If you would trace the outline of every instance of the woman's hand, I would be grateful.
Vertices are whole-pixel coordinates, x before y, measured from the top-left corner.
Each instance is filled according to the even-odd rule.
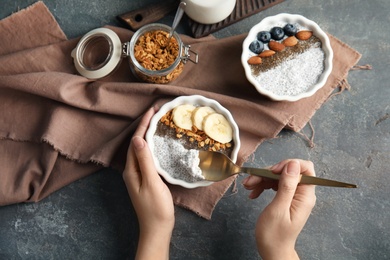
[[[171,192],[156,171],[151,153],[147,144],[144,138],[146,132],[151,118],[155,113],[155,109],[150,109],[143,117],[132,139],[128,150],[126,166],[122,176],[124,180],[139,221],[140,231],[140,236],[137,251],[137,259],[169,259],[169,246],[175,219],[174,216],[174,207]]]
[[[295,160],[285,160],[275,165],[270,169],[277,174],[281,174],[279,182],[264,179],[260,177],[252,176],[247,177],[243,182],[244,187],[252,191],[249,198],[256,198],[266,189],[271,188],[278,191],[270,204],[263,210],[258,219],[256,226],[256,238],[258,250],[263,259],[297,259],[299,258],[295,250],[295,244],[298,236],[305,224],[315,204],[316,198],[314,185],[298,185],[300,178],[300,174],[315,176],[314,166],[310,161]]]

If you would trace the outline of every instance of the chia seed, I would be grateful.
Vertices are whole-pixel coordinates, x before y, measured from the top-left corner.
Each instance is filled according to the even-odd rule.
[[[257,65],[250,65],[251,67],[252,73],[256,80],[261,84],[263,88],[277,95],[284,96],[295,96],[305,92],[318,82],[318,80],[324,69],[324,60],[325,56],[321,46],[321,42],[317,37],[313,36],[311,38],[305,41],[300,41],[294,46],[285,48],[285,50],[274,54],[270,57],[263,58],[261,64]]]
[[[258,65],[251,65],[251,69],[254,76],[258,75],[262,72],[264,72],[274,68],[288,60],[294,59],[294,58],[303,53],[310,48],[314,47],[321,49],[321,41],[317,37],[313,36],[311,38],[305,41],[300,41],[294,46],[285,48],[285,50],[281,52],[275,53],[274,55],[262,59],[262,63]]]
[[[200,159],[199,158],[199,151],[195,149],[188,149],[184,148],[183,144],[178,140],[163,137],[155,135],[153,138],[154,145],[155,143],[154,154],[156,155],[161,167],[174,178],[183,180],[190,183],[200,181],[204,179],[202,172],[199,166]]]
[[[182,180],[191,183],[204,180],[201,170],[199,167],[199,150],[207,150],[211,147],[208,144],[203,147],[199,147],[197,141],[190,141],[188,135],[183,135],[182,138],[177,138],[175,129],[164,124],[159,121],[157,127],[153,140],[154,144],[154,152],[159,162],[162,169],[163,169],[174,178]],[[218,151],[230,157],[234,146],[233,140],[231,147],[227,147]]]

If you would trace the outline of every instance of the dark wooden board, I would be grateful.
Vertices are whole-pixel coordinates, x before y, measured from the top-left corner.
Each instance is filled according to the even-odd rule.
[[[173,0],[171,1],[162,1],[144,6],[138,9],[133,10],[122,14],[117,16],[117,19],[128,26],[128,27],[134,31],[138,30],[142,26],[155,22],[162,18],[171,12],[177,9],[180,1],[178,0]]]

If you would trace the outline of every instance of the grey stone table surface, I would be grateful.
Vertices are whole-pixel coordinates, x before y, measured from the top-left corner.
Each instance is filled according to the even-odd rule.
[[[350,71],[348,79],[351,89],[332,98],[318,110],[311,120],[315,133],[315,147],[311,149],[301,135],[284,130],[277,139],[265,141],[246,164],[260,167],[273,164],[283,159],[295,157],[314,161],[318,176],[337,179],[358,184],[360,188],[351,190],[316,187],[317,203],[308,222],[298,239],[297,250],[302,259],[390,259],[390,106],[390,75],[389,71],[390,36],[388,27],[390,23],[390,0],[361,0],[325,1],[288,0],[243,20],[215,33],[218,38],[228,37],[246,32],[264,17],[284,12],[301,14],[316,21],[325,30],[343,41],[361,53],[362,57],[359,64],[372,64],[372,70]],[[138,223],[120,174],[107,168],[60,190],[38,203],[12,205],[0,207],[0,259],[133,259],[138,233]],[[273,198],[274,192],[268,191],[256,200],[249,200],[247,191],[241,186],[239,177],[236,194],[229,192],[217,205],[210,221],[201,218],[191,212],[181,208],[175,208],[176,223],[171,243],[171,259],[260,259],[256,250],[254,235],[254,226],[259,213]],[[69,38],[81,36],[92,29],[108,24],[122,26],[116,20],[116,15],[158,1],[104,0],[89,1],[71,0],[46,0],[45,3]],[[0,5],[0,19],[5,17],[36,2],[31,0],[1,0]],[[172,23],[173,13],[162,19],[163,23]],[[184,33],[190,32],[183,21],[180,30]],[[302,131],[310,136],[312,130],[307,125]]]

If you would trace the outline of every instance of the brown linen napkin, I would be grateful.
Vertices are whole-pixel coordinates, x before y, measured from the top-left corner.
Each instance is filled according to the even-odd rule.
[[[78,76],[69,53],[77,45],[77,39],[68,41],[51,14],[41,1],[28,8],[0,21],[0,33],[9,28],[28,31],[25,35],[13,34],[2,38],[0,62],[0,162],[2,168],[0,175],[0,205],[29,201],[38,201],[58,189],[103,167],[113,166],[120,170],[124,167],[126,151],[132,134],[137,126],[138,120],[148,108],[156,104],[160,105],[178,96],[199,94],[216,100],[231,111],[239,126],[242,145],[237,164],[243,164],[263,140],[275,137],[285,126],[297,132],[304,127],[311,117],[343,79],[345,79],[349,70],[360,59],[360,54],[331,36],[331,42],[335,54],[333,71],[326,85],[313,96],[294,103],[271,101],[259,94],[246,79],[240,61],[241,47],[245,34],[222,39],[206,38],[198,39],[182,36],[185,43],[191,45],[191,49],[199,53],[200,59],[199,64],[187,63],[183,73],[176,81],[169,85],[138,83],[131,74],[126,59],[116,72],[105,79],[94,81]],[[175,204],[193,211],[209,220],[215,206],[235,179],[231,178],[208,187],[189,190],[178,186],[170,185]],[[131,38],[132,32],[124,29],[111,27],[120,37],[123,42]]]

